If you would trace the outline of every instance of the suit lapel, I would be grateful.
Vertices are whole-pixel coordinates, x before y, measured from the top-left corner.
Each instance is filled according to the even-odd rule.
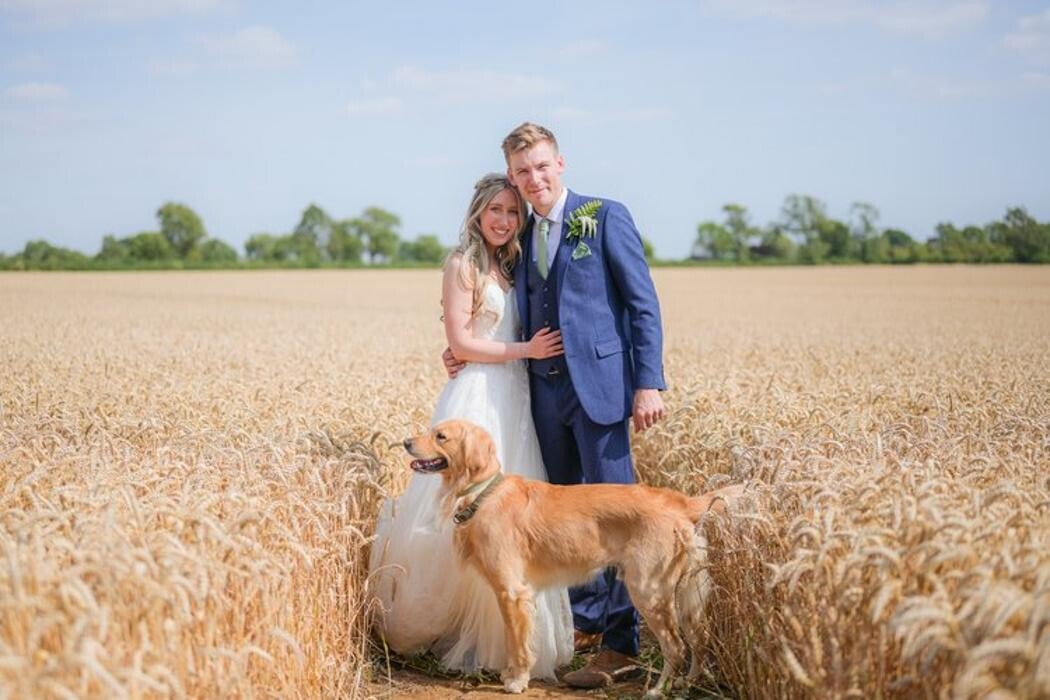
[[[558,250],[553,265],[553,273],[557,275],[558,283],[558,294],[559,300],[564,287],[565,275],[572,252],[573,242],[568,238],[569,215],[577,206],[578,197],[569,189],[563,211],[561,234]]]

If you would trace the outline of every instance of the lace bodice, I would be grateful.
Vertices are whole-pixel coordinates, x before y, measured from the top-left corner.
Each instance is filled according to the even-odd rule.
[[[484,289],[481,307],[474,319],[472,326],[472,336],[481,339],[505,341],[511,342],[518,339],[518,318],[516,306],[513,297],[513,287],[504,292],[496,282],[490,280]]]

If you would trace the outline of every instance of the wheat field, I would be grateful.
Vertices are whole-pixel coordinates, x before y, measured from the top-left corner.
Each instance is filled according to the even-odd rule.
[[[359,697],[381,688],[365,584],[368,544],[380,501],[402,488],[408,476],[399,440],[425,425],[443,380],[438,271],[376,271],[3,274],[0,283],[0,698],[271,697]],[[1050,698],[1050,272],[1045,267],[659,269],[654,274],[664,313],[668,419],[634,442],[642,480],[693,492],[730,481],[748,482],[750,496],[735,516],[708,524],[715,592],[708,622],[708,688],[734,697]]]

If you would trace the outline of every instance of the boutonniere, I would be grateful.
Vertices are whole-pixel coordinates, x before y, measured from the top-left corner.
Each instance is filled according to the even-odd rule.
[[[598,223],[596,215],[602,204],[601,200],[591,200],[572,211],[569,218],[568,230],[566,235],[569,240],[576,238],[577,244],[570,255],[573,261],[591,255],[591,251],[584,239],[596,237],[598,232]]]

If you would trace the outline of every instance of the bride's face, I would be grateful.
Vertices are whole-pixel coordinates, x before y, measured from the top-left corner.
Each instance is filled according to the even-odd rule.
[[[504,189],[493,198],[482,212],[480,219],[482,233],[487,245],[492,249],[498,248],[511,240],[520,227],[522,213],[519,211],[518,198],[510,189]]]

